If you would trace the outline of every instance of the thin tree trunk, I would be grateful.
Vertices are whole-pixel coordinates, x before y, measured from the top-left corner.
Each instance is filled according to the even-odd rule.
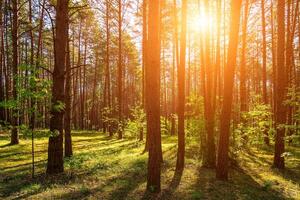
[[[4,88],[4,65],[5,61],[4,48],[4,39],[3,35],[4,31],[3,29],[4,25],[3,16],[3,0],[0,0],[0,102],[4,102],[5,101]],[[5,121],[5,110],[4,108],[0,106],[0,124],[2,125]]]
[[[214,139],[214,113],[213,104],[214,98],[212,90],[213,90],[213,70],[211,64],[211,58],[210,37],[209,24],[207,24],[206,29],[204,45],[205,45],[205,58],[204,56],[205,64],[205,75],[206,85],[204,99],[205,126],[207,137],[207,145],[204,160],[204,166],[207,167],[211,168],[215,168],[216,162],[215,144]],[[209,15],[209,1],[207,0],[205,2],[205,9],[206,15]]]
[[[148,35],[147,16],[148,0],[143,0],[143,53],[142,51],[143,57],[143,61],[142,80],[142,84],[143,88],[142,99],[142,105],[145,110],[145,99],[146,89],[145,82],[147,58],[147,49]],[[147,132],[146,137],[145,148],[143,152],[144,153],[149,150],[149,135]],[[141,131],[140,134],[140,138],[142,137],[141,134],[143,134],[143,131]]]
[[[118,23],[119,21],[118,32],[119,36],[118,43],[118,110],[119,120],[118,135],[118,139],[122,139],[123,137],[123,104],[122,102],[123,98],[122,93],[123,95],[123,79],[122,75],[123,75],[122,56],[122,0],[118,0],[119,5],[118,6]]]
[[[65,114],[64,119],[65,147],[65,157],[71,157],[73,154],[72,147],[71,128],[71,70],[70,55],[69,40],[67,37],[66,46],[67,51],[66,54],[66,72],[65,91]],[[69,21],[67,18],[67,31],[69,31]]]
[[[240,75],[240,108],[241,114],[247,111],[247,98],[246,83],[247,77],[246,64],[246,60],[247,40],[247,33],[249,6],[249,0],[247,0],[245,1],[244,10],[244,14],[242,32],[242,45],[241,56]]]
[[[18,102],[17,91],[17,86],[18,66],[18,4],[17,0],[12,0],[12,10],[13,14],[12,31],[12,54],[13,54],[12,58],[12,62],[13,82],[13,86],[12,90],[13,96],[14,101]],[[18,127],[18,108],[16,107],[14,108],[13,109],[12,122],[11,139],[11,143],[12,145],[17,144],[19,143],[18,130],[17,125]]]
[[[180,63],[178,67],[178,147],[177,156],[176,171],[182,171],[184,167],[185,149],[185,136],[184,123],[185,97],[185,77],[186,45],[186,37],[187,15],[187,0],[183,0],[182,3],[182,21],[180,41]]]

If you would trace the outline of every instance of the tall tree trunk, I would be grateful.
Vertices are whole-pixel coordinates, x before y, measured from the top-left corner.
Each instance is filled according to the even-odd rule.
[[[286,109],[283,104],[285,99],[286,89],[286,77],[285,54],[285,0],[277,0],[277,23],[278,27],[277,34],[277,62],[276,73],[277,71],[276,80],[277,84],[276,85],[276,95],[275,99],[276,103],[275,121],[276,125],[275,146],[274,160],[273,163],[274,167],[281,169],[285,168],[284,158],[282,155],[284,152],[285,146],[284,142],[285,130],[281,125],[286,123]]]
[[[263,91],[263,100],[264,104],[268,104],[267,87],[267,68],[266,70],[267,62],[267,50],[266,35],[266,31],[265,12],[265,0],[261,0],[261,5],[262,23],[262,36],[263,36],[262,40],[263,46],[262,44],[263,62],[262,73],[262,77],[263,87],[262,85]],[[270,143],[268,134],[268,130],[265,130],[264,133],[264,140],[265,144],[269,145]]]
[[[228,163],[229,143],[230,129],[231,113],[233,94],[233,89],[235,69],[237,53],[238,41],[239,29],[240,13],[242,0],[231,0],[231,7],[230,26],[230,30],[228,51],[226,71],[224,73],[224,92],[223,99],[224,97],[222,108],[220,119],[220,130],[218,154],[216,173],[217,179],[226,180],[228,179]]]
[[[173,40],[174,38],[173,47],[173,60],[172,79],[172,107],[171,126],[171,135],[175,135],[176,129],[176,121],[175,116],[176,108],[175,95],[176,97],[175,88],[175,80],[176,68],[178,68],[179,63],[179,59],[178,36],[178,32],[177,13],[177,5],[176,0],[173,0],[173,9],[174,23]]]
[[[32,153],[31,151],[32,157],[32,178],[34,178],[34,168],[35,170],[34,161],[34,138],[35,120],[35,109],[34,111],[35,105],[35,101],[36,101],[34,97],[31,97],[29,104],[30,108],[33,108],[30,114],[30,118],[29,127],[31,131],[31,139]],[[33,32],[34,31],[30,30],[30,45],[31,51],[30,60],[31,74],[35,75],[36,74],[36,70],[32,68],[34,68],[34,39]],[[29,13],[29,23],[32,28],[32,1],[30,0],[28,1]],[[35,87],[30,89],[34,92],[35,91]],[[28,86],[27,84],[25,87],[29,87]],[[26,76],[27,74],[27,69],[26,71]],[[31,87],[31,85],[29,86],[30,87]]]
[[[274,22],[273,0],[271,0],[271,17],[270,15],[271,21],[271,30],[272,48],[272,79],[273,86],[272,84],[273,93],[272,97],[273,109],[273,113],[277,112],[276,111],[276,100],[275,102],[276,96],[276,82],[277,82],[276,78],[277,74],[276,69],[276,52],[275,39]],[[273,117],[273,119],[275,122],[274,118],[274,114]]]
[[[67,37],[66,46],[67,51],[66,54],[66,72],[65,91],[65,114],[64,118],[65,144],[65,157],[69,157],[73,155],[72,147],[71,128],[71,70],[70,55],[69,40]],[[69,31],[69,19],[67,19],[67,31]]]
[[[68,0],[58,0],[56,7],[56,34],[54,46],[55,50],[55,61],[53,75],[52,98],[50,128],[52,134],[49,138],[48,153],[47,174],[59,173],[64,171],[63,162],[63,122],[65,93],[64,89],[65,79],[65,70],[66,46],[68,38],[67,26],[68,14]]]
[[[185,147],[185,138],[184,121],[185,99],[185,74],[186,52],[186,38],[187,16],[187,0],[183,0],[182,3],[182,24],[181,29],[182,27],[180,38],[180,63],[178,67],[178,147],[177,156],[176,171],[182,171],[184,167]]]
[[[149,0],[148,27],[148,41],[147,48],[146,71],[146,77],[145,75],[146,86],[145,90],[146,94],[146,108],[147,126],[147,130],[149,146],[148,168],[147,181],[147,190],[153,192],[160,192],[161,188],[160,180],[161,164],[161,143],[160,120],[160,30],[159,26],[160,22],[160,5],[159,0]]]
[[[221,84],[221,44],[220,38],[221,36],[221,13],[222,15],[221,8],[221,0],[218,0],[217,3],[217,32],[216,56],[215,70],[214,81],[214,101],[213,110],[216,110],[217,106],[217,103],[219,103],[219,101],[217,102],[216,103],[217,95],[220,100],[221,92],[221,88],[220,90]],[[218,106],[219,108],[219,105]]]
[[[119,120],[118,135],[118,139],[122,139],[123,135],[123,104],[122,102],[123,98],[122,93],[123,95],[123,79],[122,75],[123,75],[122,56],[122,0],[118,0],[119,5],[118,6],[118,23],[119,21],[118,30],[119,37],[118,40],[118,110]]]
[[[109,22],[110,14],[109,15],[110,9],[110,4],[109,0],[106,0],[106,43],[106,62],[105,77],[104,96],[104,108],[108,110],[105,111],[104,117],[109,119],[111,110],[110,91],[111,87],[110,86],[110,44],[110,26]],[[104,132],[109,131],[109,135],[112,136],[112,132],[110,130],[110,123],[106,121],[104,124]]]
[[[216,164],[215,141],[214,143],[214,113],[213,104],[214,98],[212,90],[213,90],[213,71],[211,63],[211,55],[210,50],[211,52],[210,43],[210,28],[209,24],[207,24],[206,29],[207,29],[205,33],[205,55],[204,59],[205,65],[205,75],[206,85],[204,99],[205,126],[207,137],[207,145],[204,160],[204,166],[211,168],[214,168]],[[205,12],[208,17],[209,14],[209,1],[207,0],[205,2]]]
[[[143,48],[142,52],[143,56],[143,60],[142,79],[142,85],[143,89],[142,94],[142,105],[145,110],[145,99],[146,89],[145,82],[147,58],[147,51],[148,35],[147,16],[148,0],[143,0]],[[149,150],[149,135],[147,132],[146,137],[145,148],[143,152],[144,153]],[[140,138],[142,137],[143,131],[142,129],[140,132]]]
[[[16,0],[12,0],[12,10],[13,14],[12,29],[12,55],[13,53],[12,62],[13,82],[13,86],[12,90],[13,96],[14,101],[18,102],[17,91],[17,86],[18,66],[18,1]],[[14,109],[13,107],[12,122],[11,139],[11,143],[12,145],[17,144],[19,143],[18,130],[17,125],[18,127],[18,109],[16,106]]]
[[[267,79],[266,71],[267,61],[267,53],[266,34],[266,30],[265,13],[265,1],[263,0],[261,0],[261,5],[262,23],[262,37],[263,35],[262,41],[262,45],[263,63],[262,71],[263,87],[263,101],[266,105],[268,103],[267,94],[267,83],[266,85]]]
[[[4,11],[3,6],[3,0],[0,0],[0,102],[4,102],[5,101],[4,88],[4,65],[5,61],[4,54],[4,39],[3,35],[4,31],[3,27],[4,27],[3,15]],[[5,110],[4,108],[0,106],[0,125],[4,123],[5,121]]]
[[[247,111],[247,100],[246,83],[247,77],[246,79],[247,74],[246,69],[246,62],[247,42],[247,33],[249,6],[249,0],[247,0],[245,1],[244,10],[244,15],[242,29],[242,45],[241,56],[240,75],[240,108],[241,114],[246,111]]]
[[[147,14],[148,0],[143,0],[143,31],[142,48],[142,57],[143,55],[142,62],[142,98],[141,103],[143,106],[144,108],[145,100],[145,69],[147,53],[147,35]]]

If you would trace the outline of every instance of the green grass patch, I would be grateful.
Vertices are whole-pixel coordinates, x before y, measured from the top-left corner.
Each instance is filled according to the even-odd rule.
[[[127,199],[188,199],[263,199],[300,199],[300,158],[299,147],[287,147],[287,151],[292,153],[286,160],[287,169],[283,171],[278,171],[271,168],[273,148],[256,147],[246,152],[239,153],[237,163],[239,164],[230,170],[230,181],[224,182],[215,180],[215,170],[201,168],[201,162],[199,158],[199,146],[197,138],[189,137],[186,144],[186,165],[183,174],[179,176],[174,176],[175,171],[177,144],[177,137],[163,136],[163,155],[164,161],[162,165],[162,191],[157,198],[148,193],[145,193],[147,172],[147,153],[143,154],[144,142],[140,142],[133,138],[127,138],[120,140],[108,137],[102,133],[96,132],[77,131],[73,132],[73,142],[74,156],[64,160],[65,173],[54,176],[46,176],[45,171],[47,156],[47,146],[48,140],[47,135],[43,130],[36,133],[37,138],[35,142],[36,175],[35,179],[31,179],[31,139],[22,139],[19,145],[9,147],[9,137],[2,135],[0,139],[0,199],[114,199],[118,200]]]

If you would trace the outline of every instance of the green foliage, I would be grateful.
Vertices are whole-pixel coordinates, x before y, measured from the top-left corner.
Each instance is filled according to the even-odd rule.
[[[37,183],[31,183],[33,184],[29,184],[25,186],[22,190],[22,192],[27,193],[32,193],[37,192],[41,190],[41,184]]]
[[[260,97],[256,96],[251,104],[248,112],[243,112],[241,118],[240,122],[237,127],[234,131],[236,138],[237,147],[241,147],[241,146],[261,143],[263,142],[264,134],[266,133],[270,136],[274,134],[274,130],[272,127],[273,122],[272,119],[272,114],[270,105],[261,103],[260,101]]]
[[[87,157],[82,154],[78,155],[68,158],[65,158],[64,161],[64,165],[68,168],[72,170],[77,170],[83,168],[84,164],[84,163],[87,159]]]
[[[204,110],[204,101],[203,97],[195,93],[191,93],[189,97],[187,99],[185,113],[186,119],[187,117],[186,124],[186,132],[187,136],[199,136],[199,134],[205,134],[204,129],[205,128],[203,112]]]
[[[163,116],[161,116],[160,119],[161,133],[162,134],[168,134],[169,132],[169,127],[168,122],[170,121]]]
[[[199,200],[203,198],[203,194],[199,191],[193,191],[191,194],[191,199],[194,200]]]
[[[59,130],[55,130],[53,131],[49,131],[49,137],[55,137],[59,136],[60,133]]]
[[[39,116],[37,105],[38,102],[44,103],[44,99],[50,98],[51,96],[50,90],[51,86],[51,81],[43,78],[39,78],[40,70],[36,69],[36,67],[29,65],[22,64],[18,66],[20,71],[19,75],[15,77],[17,85],[16,84],[17,94],[17,99],[9,99],[5,101],[0,102],[0,107],[8,109],[20,109],[21,105],[25,105],[31,103],[31,106],[23,106],[20,114],[24,113],[28,113],[30,117],[34,113]],[[23,76],[21,74],[27,74]],[[39,120],[38,116],[36,119]],[[23,127],[19,127],[22,129]]]
[[[61,101],[58,101],[52,104],[52,110],[55,112],[62,112],[65,108],[65,103]]]
[[[119,119],[114,115],[114,110],[110,107],[107,106],[102,109],[103,121],[104,122],[105,122],[109,129],[110,130],[114,131],[112,132],[117,132],[119,128],[122,129],[124,125],[119,123]]]
[[[292,85],[289,89],[288,87],[287,97],[286,101],[284,103],[293,111],[292,114],[294,114],[290,117],[292,117],[291,122],[290,124],[285,124],[285,127],[288,132],[289,132],[286,137],[287,140],[290,141],[294,141],[294,139],[298,139],[299,143],[300,141],[300,88],[297,88],[296,85]]]
[[[124,129],[125,130],[125,134],[128,134],[133,137],[138,137],[138,135],[143,128],[144,131],[146,124],[146,115],[142,107],[141,106],[137,106],[131,109],[131,117],[130,119],[126,121],[126,125]]]
[[[271,188],[273,184],[273,182],[268,180],[264,182],[262,188],[264,189],[262,190],[268,191],[270,188],[271,190]]]

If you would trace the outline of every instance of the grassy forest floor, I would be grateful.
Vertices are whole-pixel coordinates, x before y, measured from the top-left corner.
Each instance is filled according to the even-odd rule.
[[[174,176],[174,172],[176,157],[176,137],[163,136],[163,153],[164,161],[162,169],[162,193],[155,197],[145,193],[147,165],[147,154],[141,155],[145,144],[132,139],[119,140],[107,137],[103,134],[94,132],[74,132],[73,137],[74,158],[65,160],[65,173],[58,176],[46,177],[45,170],[47,155],[47,137],[41,133],[36,140],[36,178],[31,180],[31,143],[29,139],[20,141],[20,145],[14,146],[8,146],[9,140],[8,135],[0,134],[0,199],[114,199],[118,200],[127,199],[230,199],[262,199],[266,200],[275,199],[300,199],[300,147],[287,147],[292,156],[286,159],[287,169],[282,172],[271,168],[272,160],[272,148],[253,148],[248,151],[239,153],[239,157],[231,169],[229,182],[216,181],[214,170],[202,168],[199,159],[199,150],[197,140],[189,138],[187,142],[186,157],[186,166],[183,174]]]

